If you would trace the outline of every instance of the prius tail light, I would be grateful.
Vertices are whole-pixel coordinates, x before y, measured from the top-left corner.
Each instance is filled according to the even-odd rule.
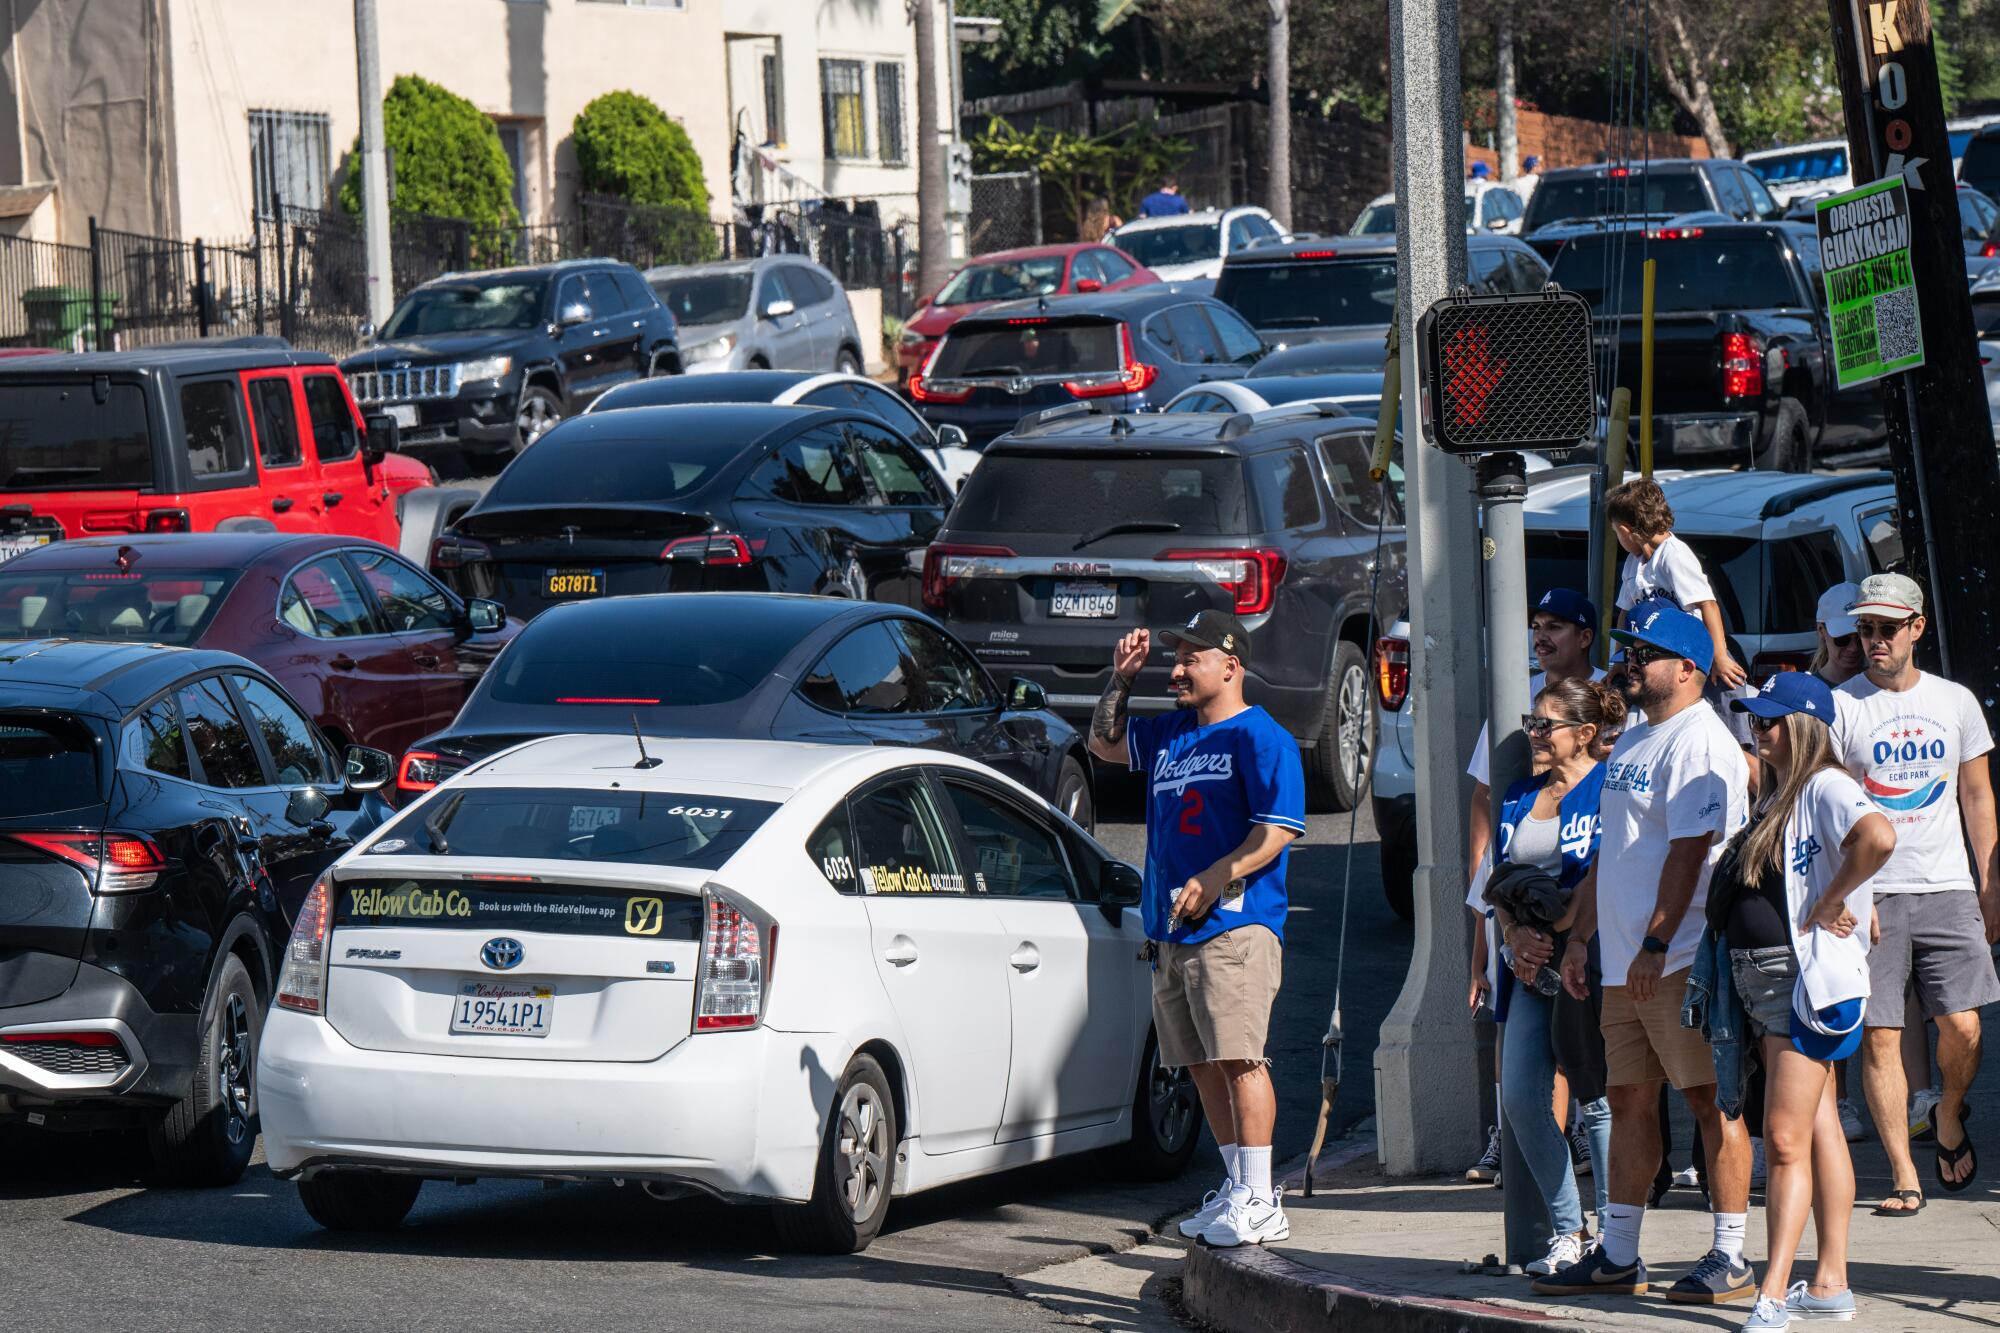
[[[697,967],[694,1030],[698,1032],[741,1030],[756,1027],[764,1020],[778,927],[769,917],[717,886],[711,884],[703,889],[704,924]]]
[[[323,877],[317,881],[301,907],[285,950],[284,961],[274,1000],[276,1006],[319,1017],[325,1013],[327,981],[328,937],[330,932],[332,887],[329,880]]]

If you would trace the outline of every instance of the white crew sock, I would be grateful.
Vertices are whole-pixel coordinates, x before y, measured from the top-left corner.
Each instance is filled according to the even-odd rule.
[[[1226,1176],[1233,1186],[1238,1177],[1238,1146],[1233,1143],[1219,1144],[1219,1149],[1224,1163]]]
[[[1237,1149],[1237,1161],[1240,1174],[1235,1177],[1237,1195],[1269,1200],[1273,1198],[1271,1186],[1271,1147],[1239,1145]]]
[[[1602,1249],[1608,1262],[1620,1267],[1627,1267],[1637,1261],[1640,1237],[1646,1208],[1642,1205],[1636,1205],[1607,1202],[1602,1220]],[[1738,1234],[1739,1248],[1741,1241],[1741,1229],[1739,1225]]]
[[[1724,1213],[1718,1212],[1713,1214],[1713,1248],[1722,1252],[1733,1264],[1741,1261],[1745,1238],[1747,1213]]]

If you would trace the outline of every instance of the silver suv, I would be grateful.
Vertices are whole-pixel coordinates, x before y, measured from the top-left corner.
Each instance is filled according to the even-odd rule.
[[[762,369],[862,374],[865,347],[844,290],[830,271],[806,258],[793,255],[775,255],[748,260],[650,269],[643,275],[680,325],[681,357],[686,373]]]

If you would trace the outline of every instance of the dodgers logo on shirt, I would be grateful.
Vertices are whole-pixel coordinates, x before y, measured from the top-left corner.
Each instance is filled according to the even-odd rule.
[[[1871,735],[1871,770],[1863,779],[1863,788],[1878,807],[1899,812],[1919,811],[1940,803],[1949,785],[1945,770],[1950,750],[1947,730],[1934,719],[1900,715],[1877,727]]]
[[[1152,788],[1155,793],[1166,791],[1183,792],[1190,783],[1226,781],[1234,777],[1234,756],[1228,752],[1193,752],[1178,760],[1173,759],[1169,751],[1162,750],[1157,755],[1152,778]]]
[[[1806,839],[1793,841],[1791,867],[1794,874],[1802,877],[1808,875],[1813,859],[1823,850],[1815,837],[1810,835]]]
[[[1560,848],[1566,856],[1581,857],[1587,853],[1593,838],[1601,826],[1601,820],[1599,816],[1573,812],[1565,821],[1560,830]]]

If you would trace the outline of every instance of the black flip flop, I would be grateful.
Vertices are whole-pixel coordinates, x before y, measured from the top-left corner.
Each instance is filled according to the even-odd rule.
[[[1970,1186],[1977,1177],[1978,1165],[1975,1147],[1969,1130],[1961,1119],[1961,1130],[1964,1135],[1963,1141],[1955,1148],[1947,1149],[1940,1143],[1936,1147],[1935,1172],[1942,1187],[1951,1192],[1960,1192]],[[1971,1168],[1964,1177],[1954,1182],[1945,1177],[1946,1166],[1954,1167],[1969,1157],[1971,1161]]]
[[[1889,1198],[1901,1200],[1907,1204],[1913,1201],[1915,1206],[1893,1209],[1879,1206],[1873,1210],[1873,1215],[1882,1217],[1901,1218],[1913,1217],[1922,1210],[1925,1204],[1924,1196],[1919,1190],[1903,1189],[1891,1191]]]

